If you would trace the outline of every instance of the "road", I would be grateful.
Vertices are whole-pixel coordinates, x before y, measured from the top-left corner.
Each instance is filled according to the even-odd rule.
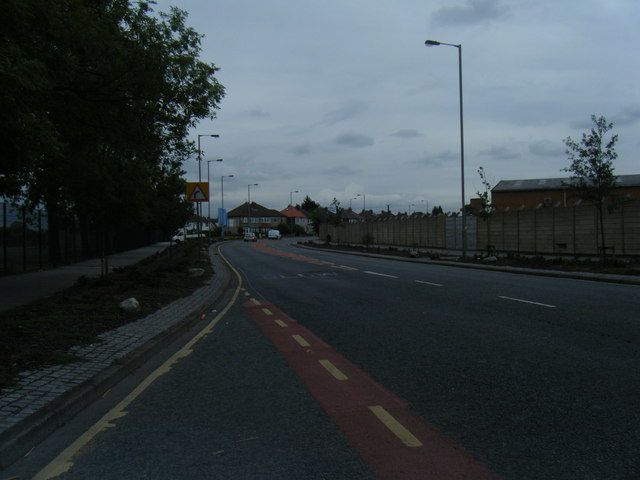
[[[539,479],[640,479],[640,412],[640,361],[640,287],[390,261],[294,248],[284,241],[225,244],[221,250],[242,276],[244,290],[212,330],[161,372],[150,385],[109,418],[108,427],[86,439],[61,478],[387,478],[399,478],[384,467],[400,458],[407,473],[425,457],[395,454],[393,439],[383,442],[393,455],[381,462],[377,437],[392,431],[413,453],[437,447],[443,459],[462,451],[472,478]],[[365,406],[379,418],[397,420],[398,428],[379,429],[359,422],[359,399],[309,373],[314,367],[301,352],[321,358],[357,383],[361,396],[374,395],[380,404]],[[102,414],[94,411],[35,455],[31,464],[44,464]],[[295,329],[302,351],[295,351],[268,321],[274,312],[282,327]],[[461,461],[442,461],[433,468],[458,468]],[[349,415],[343,415],[339,402],[354,403]],[[127,393],[114,392],[108,411]],[[446,478],[426,472],[409,478]]]

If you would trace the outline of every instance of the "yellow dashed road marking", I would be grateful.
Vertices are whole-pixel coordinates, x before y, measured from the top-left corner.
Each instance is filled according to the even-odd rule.
[[[272,315],[273,313],[267,308],[263,308],[262,311],[267,315]]]
[[[305,347],[309,347],[310,345],[302,336],[298,334],[297,334],[292,335],[292,336],[300,346]]]
[[[328,371],[338,380],[347,380],[348,378],[346,375],[328,360],[319,360],[319,363]]]
[[[381,406],[369,406],[369,408],[379,420],[407,446],[410,447],[419,447],[423,445],[421,441],[418,439]]]
[[[279,319],[276,319],[275,322],[277,324],[281,327],[283,327],[284,328],[289,326],[283,321]]]

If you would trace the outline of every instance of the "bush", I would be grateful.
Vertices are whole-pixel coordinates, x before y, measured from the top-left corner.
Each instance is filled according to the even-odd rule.
[[[283,222],[281,222],[277,227],[277,229],[283,236],[291,233],[291,231],[290,227],[287,223]]]
[[[374,236],[372,233],[368,232],[362,235],[362,242],[365,246],[367,249],[374,241]]]
[[[295,224],[294,224],[293,228],[293,232],[295,236],[305,235],[306,234],[305,230],[301,225]]]

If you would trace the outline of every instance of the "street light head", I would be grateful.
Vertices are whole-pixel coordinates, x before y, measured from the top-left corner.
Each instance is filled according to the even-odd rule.
[[[231,175],[227,175],[227,177],[234,177],[234,176],[232,173]]]
[[[425,44],[427,47],[437,46],[441,45],[441,43],[437,41],[431,40],[427,40],[426,39]]]
[[[221,162],[224,160],[221,158],[217,159],[214,161]]]

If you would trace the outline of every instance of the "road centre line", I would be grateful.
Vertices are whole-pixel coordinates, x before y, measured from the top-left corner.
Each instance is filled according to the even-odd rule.
[[[430,282],[419,280],[415,280],[416,283],[424,284],[432,286],[440,287],[443,286],[442,284]]]
[[[268,308],[262,308],[263,313],[264,313],[269,316],[273,314]]]
[[[554,305],[546,304],[527,300],[510,297],[504,296],[499,296],[499,298],[523,303],[541,306],[549,308],[556,308],[556,306]]]
[[[285,328],[289,326],[283,321],[279,319],[276,319],[275,322],[278,325],[283,328]]]
[[[371,271],[364,271],[363,273],[369,274],[371,275],[380,276],[384,277],[397,279],[399,277],[395,276]]]

